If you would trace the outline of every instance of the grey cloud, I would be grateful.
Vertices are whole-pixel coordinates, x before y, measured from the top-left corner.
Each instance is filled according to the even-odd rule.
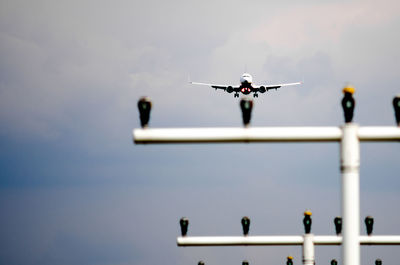
[[[176,248],[175,239],[179,232],[177,221],[184,214],[191,219],[190,233],[194,235],[240,234],[240,219],[244,214],[252,217],[254,234],[297,234],[302,231],[301,214],[307,208],[313,209],[315,233],[333,234],[332,218],[340,211],[338,145],[242,145],[134,146],[131,140],[131,129],[139,126],[136,100],[146,94],[153,99],[151,127],[208,126],[242,126],[238,104],[231,95],[205,87],[187,85],[188,74],[195,81],[236,83],[245,66],[257,82],[296,81],[304,77],[305,85],[268,92],[256,99],[252,125],[256,126],[275,125],[340,125],[343,119],[339,103],[344,82],[352,81],[357,89],[356,121],[362,124],[394,124],[390,100],[397,91],[397,38],[395,33],[398,23],[395,2],[387,1],[377,7],[373,1],[332,1],[328,4],[317,1],[298,2],[232,1],[207,2],[201,1],[116,1],[2,1],[0,11],[0,60],[1,184],[0,209],[5,216],[0,223],[1,263],[52,264],[65,262],[99,264],[195,264],[202,258],[208,264],[237,263],[249,258],[251,264],[282,263],[287,255],[295,255],[296,262],[301,260],[300,248]],[[376,232],[396,234],[399,216],[394,210],[399,197],[396,192],[399,150],[395,144],[362,145],[362,215],[371,213],[380,217]],[[395,249],[372,248],[362,250],[363,261],[369,262],[380,255],[386,264],[396,264]],[[317,263],[327,264],[333,256],[340,257],[339,248],[317,248]]]

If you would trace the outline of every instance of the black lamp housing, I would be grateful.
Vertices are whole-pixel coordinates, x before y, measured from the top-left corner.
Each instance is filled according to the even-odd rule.
[[[242,98],[240,102],[240,107],[242,112],[243,124],[246,126],[248,126],[250,122],[251,118],[251,114],[253,106],[253,101],[249,99],[245,98]]]
[[[246,236],[248,235],[249,231],[250,224],[250,220],[249,217],[246,216],[242,218],[241,221],[242,226],[243,230],[243,234]]]
[[[189,222],[189,219],[185,217],[182,217],[180,220],[181,233],[182,236],[186,236],[187,234]]]
[[[341,103],[344,113],[345,123],[349,123],[352,122],[355,105],[355,101],[353,97],[352,93],[348,92],[344,92],[344,96]]]
[[[334,223],[337,236],[338,235],[340,235],[342,230],[342,219],[341,217],[337,217],[334,219]]]
[[[370,216],[367,216],[365,219],[366,230],[368,235],[371,235],[373,231],[374,218]]]
[[[147,97],[142,97],[138,102],[138,107],[140,115],[140,119],[142,128],[143,128],[147,127],[150,119],[150,113],[152,105],[151,100]]]
[[[307,211],[304,214],[303,222],[305,230],[305,233],[308,234],[311,232],[312,219],[311,218],[311,212]]]
[[[396,121],[398,126],[400,126],[400,95],[396,95],[398,96],[394,97],[393,101],[393,105],[395,114]]]

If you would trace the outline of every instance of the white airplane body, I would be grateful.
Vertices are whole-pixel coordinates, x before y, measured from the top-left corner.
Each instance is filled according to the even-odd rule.
[[[239,97],[239,93],[241,93],[245,95],[247,95],[253,92],[253,97],[258,97],[258,92],[263,93],[264,93],[269,90],[274,89],[276,90],[281,87],[288,86],[297,85],[301,84],[301,82],[289,83],[269,85],[254,85],[253,82],[252,77],[249,73],[245,73],[241,76],[240,81],[240,85],[236,86],[227,85],[211,84],[207,83],[189,82],[192,84],[197,85],[201,85],[210,86],[213,88],[217,89],[221,89],[229,93],[235,92],[234,97]]]

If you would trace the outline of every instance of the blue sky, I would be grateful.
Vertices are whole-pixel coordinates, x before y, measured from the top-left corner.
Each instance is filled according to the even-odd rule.
[[[306,208],[313,211],[313,231],[317,234],[334,234],[333,218],[340,214],[340,193],[339,148],[337,144],[247,144],[140,146],[132,144],[132,129],[140,126],[135,102],[142,96],[150,96],[154,102],[150,127],[242,126],[238,100],[223,92],[187,84],[188,76],[194,81],[236,84],[245,69],[253,75],[254,82],[292,82],[304,79],[305,85],[284,88],[261,95],[255,102],[252,126],[334,126],[342,124],[341,88],[349,81],[357,88],[355,121],[362,125],[395,125],[391,99],[400,91],[398,87],[400,6],[396,1],[290,1],[98,1],[50,1],[2,0],[0,4],[0,156],[0,264],[166,264],[183,265],[196,264],[201,258],[207,264],[240,264],[245,258],[252,264],[284,264],[287,255],[295,256],[295,264],[301,264],[301,247],[177,248],[175,240],[179,233],[178,219],[184,215],[190,219],[189,235],[237,235],[241,233],[240,220],[245,214],[251,218],[250,234],[277,235],[302,234],[302,213]],[[374,215],[376,234],[400,234],[398,206],[400,183],[398,179],[400,152],[397,143],[362,143],[361,148],[361,216]],[[397,247],[372,247],[362,247],[362,264],[372,264],[377,257],[386,264],[397,264]],[[316,264],[328,264],[332,258],[340,259],[340,247],[316,247]]]

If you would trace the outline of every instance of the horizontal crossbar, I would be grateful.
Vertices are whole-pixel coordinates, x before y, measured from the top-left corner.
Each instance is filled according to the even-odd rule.
[[[232,236],[210,237],[185,237],[177,237],[177,245],[180,246],[247,246],[251,245],[256,246],[277,246],[302,245],[304,241],[304,236]],[[360,236],[359,239],[361,245],[400,245],[400,236],[396,235],[375,235],[373,236]],[[313,236],[314,245],[342,245],[342,236]]]
[[[341,127],[245,127],[241,128],[180,128],[158,129],[137,129],[133,130],[133,139],[136,144],[156,144],[179,143],[219,143],[246,142],[244,143],[253,142],[337,142],[341,140],[342,135],[342,131]],[[376,127],[358,127],[358,136],[361,141],[400,141],[400,127],[382,127]]]

